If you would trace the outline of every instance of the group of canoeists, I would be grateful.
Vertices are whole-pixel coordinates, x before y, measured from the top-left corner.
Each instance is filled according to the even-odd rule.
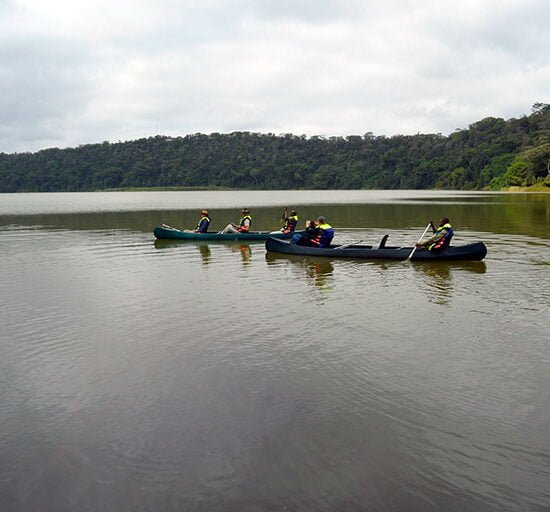
[[[241,217],[239,223],[240,224],[230,223],[222,230],[217,233],[219,234],[238,233],[248,233],[251,231],[252,217],[250,210],[244,207],[241,211]],[[295,231],[298,223],[297,211],[292,209],[289,216],[288,208],[285,208],[282,218],[285,224],[282,228],[274,233],[278,233],[281,232],[287,234]],[[197,226],[194,230],[184,230],[185,232],[202,233],[207,233],[211,220],[207,208],[200,211],[200,217]]]
[[[290,241],[290,245],[301,245],[322,248],[330,248],[335,233],[334,229],[326,220],[324,216],[320,216],[313,221],[306,221],[306,227],[304,232],[295,234]],[[425,248],[434,252],[439,251],[449,246],[454,233],[454,231],[447,216],[440,219],[437,228],[431,220],[429,225],[433,232],[433,236],[429,239],[423,242],[418,242],[415,248]]]
[[[297,245],[322,248],[329,248],[335,235],[335,230],[327,221],[324,216],[320,216],[313,220],[305,220],[305,230],[295,234],[299,218],[296,210],[292,209],[289,214],[288,208],[285,208],[281,219],[284,223],[281,229],[271,233],[294,234],[290,241],[290,245]],[[425,241],[419,241],[414,247],[419,248],[424,248],[434,252],[440,251],[449,246],[454,233],[449,218],[444,217],[439,220],[437,227],[432,220],[429,225],[433,233],[432,237]],[[249,233],[252,225],[252,216],[249,208],[242,208],[239,224],[230,223],[217,234],[242,233]],[[202,209],[196,229],[183,231],[201,234],[207,233],[211,220],[207,209]]]

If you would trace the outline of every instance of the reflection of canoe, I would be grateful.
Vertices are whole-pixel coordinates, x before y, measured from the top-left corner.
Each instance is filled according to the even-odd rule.
[[[389,247],[385,246],[377,248],[372,246],[350,245],[342,246],[334,245],[329,248],[320,248],[297,245],[292,245],[288,242],[269,238],[266,243],[266,248],[268,252],[287,254],[344,258],[391,260],[406,260],[413,248],[409,247]],[[439,252],[431,252],[425,249],[417,249],[412,257],[412,261],[480,261],[487,255],[487,249],[483,241],[461,246],[451,246]]]
[[[215,232],[199,233],[182,231],[178,229],[167,226],[159,226],[154,229],[154,236],[158,239],[168,239],[204,241],[231,241],[235,240],[250,241],[266,240],[270,237],[285,239],[290,239],[294,233],[283,234],[283,233],[262,232],[232,233],[222,234]]]

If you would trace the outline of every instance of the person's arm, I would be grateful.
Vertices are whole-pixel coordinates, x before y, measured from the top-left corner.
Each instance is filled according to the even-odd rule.
[[[435,243],[445,236],[446,236],[447,232],[447,229],[443,229],[439,234],[433,236],[429,239],[426,241],[419,244],[415,244],[419,247],[427,247]]]
[[[428,240],[424,242],[419,242],[415,244],[415,248],[419,248],[427,247],[432,243],[440,238],[433,239],[436,237],[433,237]],[[434,234],[437,230],[432,220],[429,220],[429,226]]]

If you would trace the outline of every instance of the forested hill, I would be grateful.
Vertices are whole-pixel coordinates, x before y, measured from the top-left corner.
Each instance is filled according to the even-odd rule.
[[[0,192],[45,191],[85,191],[124,187],[193,187],[212,186],[259,189],[282,189],[411,188],[494,189],[512,185],[528,185],[539,181],[550,188],[550,104],[536,103],[531,114],[517,119],[486,118],[448,136],[437,134],[384,137],[369,133],[362,136],[333,137],[329,138],[237,132],[228,134],[197,134],[174,138],[159,136],[127,142],[94,144],[68,149],[48,149],[32,153],[0,154]]]

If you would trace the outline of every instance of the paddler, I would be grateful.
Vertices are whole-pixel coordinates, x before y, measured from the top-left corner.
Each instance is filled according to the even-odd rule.
[[[450,245],[451,240],[454,234],[449,218],[444,217],[439,220],[437,229],[432,221],[430,221],[430,226],[434,234],[431,238],[424,242],[420,242],[416,244],[416,248],[426,248],[431,251],[437,251],[442,250]]]
[[[295,231],[298,221],[298,216],[296,210],[291,210],[289,217],[288,212],[288,208],[285,208],[281,219],[286,223],[281,230],[285,234],[291,233]]]

